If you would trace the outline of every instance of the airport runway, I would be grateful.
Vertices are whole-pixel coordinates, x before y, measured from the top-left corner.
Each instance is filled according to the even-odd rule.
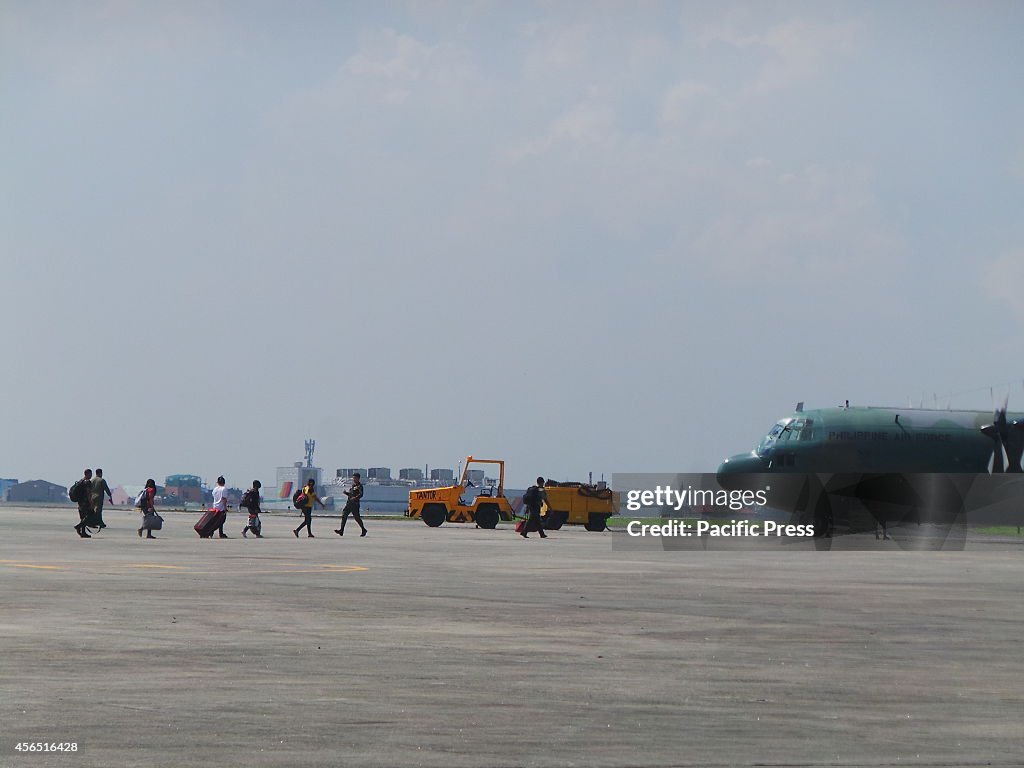
[[[198,540],[191,528],[196,514],[170,514],[157,542],[137,539],[135,512],[107,510],[109,529],[89,541],[76,538],[74,511],[0,507],[0,766],[383,766],[1024,765],[1024,545],[1015,542],[967,552],[612,552],[612,536],[568,529],[525,541],[506,528],[489,531],[451,524],[435,530],[410,521],[370,521],[370,536],[337,538],[332,519],[314,518],[315,539],[293,539],[294,517],[265,516],[265,540],[241,539],[242,514],[231,514],[228,540]],[[21,754],[18,742],[77,742],[75,754]]]

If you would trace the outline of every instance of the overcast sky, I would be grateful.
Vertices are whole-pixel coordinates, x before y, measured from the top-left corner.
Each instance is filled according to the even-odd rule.
[[[988,385],[1024,409],[1024,4],[1017,2],[602,3],[2,2],[0,14],[0,308],[3,334],[0,476],[70,483],[84,466],[102,466],[117,484],[184,471],[241,485],[302,457],[304,437],[314,437],[318,466],[453,466],[466,453],[506,458],[513,485],[540,473],[565,480],[618,471],[712,471],[724,456],[746,450],[797,402],[895,405],[961,392],[952,405],[989,407]]]

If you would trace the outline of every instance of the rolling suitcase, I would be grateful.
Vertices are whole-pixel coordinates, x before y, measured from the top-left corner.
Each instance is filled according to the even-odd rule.
[[[517,521],[514,527],[515,532],[520,534],[525,530],[528,532],[537,532],[538,528],[536,523],[529,523],[528,518]]]
[[[210,538],[223,524],[226,518],[226,512],[211,510],[206,511],[193,528],[201,538]]]

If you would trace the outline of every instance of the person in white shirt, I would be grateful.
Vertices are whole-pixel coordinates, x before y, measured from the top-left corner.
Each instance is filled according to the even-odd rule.
[[[228,507],[226,493],[226,482],[223,476],[217,477],[217,483],[213,491],[213,508],[222,514],[219,527],[219,538],[228,538],[224,531],[224,525],[226,522],[226,514]]]

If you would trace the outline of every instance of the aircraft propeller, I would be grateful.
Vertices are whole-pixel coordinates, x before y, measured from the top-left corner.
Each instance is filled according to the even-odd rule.
[[[998,474],[1006,472],[1013,473],[1021,473],[1024,469],[1021,464],[1024,456],[1024,421],[1018,419],[1011,422],[1007,420],[1008,395],[1002,406],[995,409],[992,423],[981,427],[982,433],[991,438],[994,443],[992,466],[992,474]]]

